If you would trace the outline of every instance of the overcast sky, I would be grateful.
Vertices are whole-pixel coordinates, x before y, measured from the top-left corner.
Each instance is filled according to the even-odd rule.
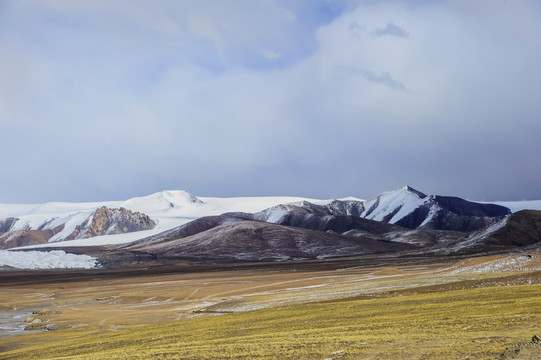
[[[200,196],[294,195],[321,198],[352,196],[366,198],[407,185],[429,194],[453,195],[475,200],[541,200],[541,1],[456,0],[442,1],[252,0],[163,1],[121,0],[0,0],[0,203],[33,203],[51,201],[120,200],[168,189],[182,189]]]

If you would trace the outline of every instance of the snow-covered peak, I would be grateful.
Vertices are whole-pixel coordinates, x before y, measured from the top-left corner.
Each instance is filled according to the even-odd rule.
[[[379,221],[383,221],[391,223],[395,223],[424,203],[427,199],[426,195],[408,186],[405,186],[400,189],[384,193],[371,200],[367,200],[364,204],[365,210],[360,216],[369,219]]]
[[[205,203],[195,196],[183,190],[165,190],[153,194],[141,197],[136,197],[120,203],[123,207],[137,211],[144,211],[148,213],[152,213],[165,211],[171,208],[180,208],[197,206]]]
[[[415,189],[408,185],[406,185],[400,189],[395,191],[396,192],[398,191],[412,193],[416,195],[420,198],[423,198],[427,196],[427,195]]]

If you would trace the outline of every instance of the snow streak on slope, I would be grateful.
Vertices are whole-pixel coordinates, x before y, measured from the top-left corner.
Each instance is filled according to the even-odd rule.
[[[360,216],[367,219],[379,221],[385,221],[393,224],[397,222],[426,202],[427,198],[424,194],[418,192],[407,186],[406,186],[398,190],[384,193],[373,199],[364,202],[365,210]]]
[[[473,247],[482,243],[482,241],[502,228],[507,224],[509,220],[509,215],[501,220],[493,223],[487,227],[471,233],[458,244],[450,248],[446,249],[445,253],[446,252],[450,253],[450,252]]]
[[[450,268],[449,274],[475,273],[512,272],[537,271],[541,270],[541,256],[537,255],[510,255],[510,256],[491,258],[471,259],[462,261]]]

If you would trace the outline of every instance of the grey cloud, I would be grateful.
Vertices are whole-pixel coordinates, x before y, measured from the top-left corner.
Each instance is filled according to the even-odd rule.
[[[359,31],[363,29],[356,21],[352,21],[348,27],[349,30],[354,31]]]
[[[349,24],[348,29],[355,37],[359,37],[361,33],[365,31],[365,28],[355,21],[353,21]]]
[[[387,36],[394,36],[396,37],[409,38],[411,34],[400,27],[391,22],[387,24],[385,28],[377,28],[372,34],[378,37]]]
[[[345,67],[344,66],[339,69],[351,75],[357,75],[367,81],[385,86],[389,89],[394,91],[405,92],[409,92],[404,83],[393,78],[389,73],[385,71],[377,73],[375,71],[357,68]]]
[[[361,70],[360,75],[366,80],[372,82],[381,84],[386,86],[390,89],[396,91],[400,91],[407,92],[405,85],[401,82],[394,79],[391,76],[388,72],[382,72],[378,74],[372,71],[365,70]]]

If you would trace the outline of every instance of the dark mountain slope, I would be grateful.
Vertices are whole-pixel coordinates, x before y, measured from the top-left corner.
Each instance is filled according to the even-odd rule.
[[[171,258],[188,261],[258,261],[300,259],[310,259],[378,253],[393,252],[414,248],[410,245],[392,242],[350,237],[337,234],[279,225],[256,221],[246,220],[225,216],[217,216],[198,219],[166,233],[142,240],[120,247],[126,250],[149,252],[159,258],[167,259]],[[201,232],[193,233],[196,229],[201,229]]]
[[[317,205],[307,202],[303,202],[302,206],[288,205],[280,205],[255,214],[243,213],[228,213],[223,215],[248,220],[252,220],[268,222],[281,225],[320,231],[330,231],[341,234],[353,230],[361,230],[375,234],[382,234],[394,231],[402,231],[407,229],[399,226],[382,222],[370,220],[362,218],[357,215],[349,215],[350,211],[343,211],[336,208],[330,209],[326,206]],[[348,203],[335,200],[332,204],[339,205],[342,209],[350,207]]]
[[[431,229],[461,231],[474,231],[489,225],[498,219],[510,214],[510,210],[502,206],[491,204],[484,204],[472,202],[457,197],[435,196],[426,197],[425,201],[408,214],[394,223],[398,225],[413,229]]]
[[[540,243],[541,241],[541,211],[531,210],[522,210],[511,215],[509,219],[505,225],[490,236],[485,240],[485,244],[490,247],[522,247]]]
[[[499,221],[468,235],[445,248],[439,250],[449,253],[483,253],[507,251],[521,251],[524,249],[541,249],[541,211],[533,210],[523,210],[512,214]]]
[[[321,230],[325,230],[325,220],[319,219],[312,219],[309,215],[320,216],[351,216],[379,222],[397,225],[409,229],[425,229],[471,232],[480,229],[510,214],[510,210],[505,207],[493,204],[486,204],[471,202],[460,198],[435,195],[428,195],[407,186],[398,190],[382,194],[373,199],[364,201],[354,200],[335,200],[328,204],[322,205],[313,204],[305,201],[299,204],[279,205],[251,215],[241,214],[229,214],[235,216],[279,224]],[[382,232],[394,231],[380,226]],[[352,229],[359,225],[353,225]]]

